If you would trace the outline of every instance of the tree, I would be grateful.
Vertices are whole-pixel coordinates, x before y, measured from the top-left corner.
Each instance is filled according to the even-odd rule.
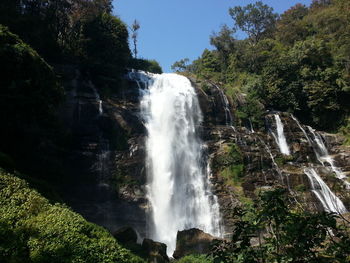
[[[300,21],[308,14],[308,8],[304,5],[300,4],[296,4],[296,5],[292,7],[283,13],[277,23],[276,29],[276,35],[277,39],[286,44],[292,44],[296,41],[305,39],[308,33],[305,27]]]
[[[268,5],[264,5],[260,0],[254,4],[249,4],[244,7],[238,6],[229,9],[229,13],[233,19],[235,23],[235,28],[239,29],[248,34],[249,37],[253,44],[255,44],[267,33],[273,29],[278,15],[273,12],[273,8],[269,7]]]
[[[210,44],[214,46],[217,50],[219,53],[223,63],[226,67],[230,53],[232,52],[235,44],[235,40],[232,35],[235,31],[235,30],[230,29],[227,25],[223,25],[219,33],[215,33],[215,31],[210,37]]]
[[[221,70],[221,65],[219,60],[217,51],[211,51],[207,49],[205,49],[202,54],[198,67],[198,74],[203,77],[206,78],[213,79],[217,79],[220,74]]]
[[[134,52],[134,57],[136,60],[137,56],[137,44],[138,30],[140,29],[140,25],[138,21],[135,19],[131,27],[132,32],[132,36],[131,36],[133,40],[134,47],[133,54]]]
[[[83,32],[86,39],[86,44],[85,49],[87,61],[86,62],[86,66],[98,74],[114,78],[118,78],[125,68],[130,58],[130,50],[128,44],[128,33],[127,28],[123,22],[118,18],[110,14],[104,13],[85,24]]]
[[[186,71],[187,67],[187,62],[188,64],[189,60],[188,58],[183,58],[185,59],[182,59],[178,61],[174,62],[174,63],[171,67],[171,69],[177,72]]]
[[[348,231],[337,225],[336,220],[339,217],[333,213],[314,213],[306,212],[298,208],[293,208],[287,200],[287,190],[278,188],[271,191],[265,191],[259,197],[258,203],[255,207],[245,208],[236,208],[234,212],[235,221],[232,238],[232,242],[222,242],[217,244],[213,251],[214,262],[239,263],[244,263],[291,262],[295,263],[308,262],[314,263],[321,262],[348,262],[350,256],[349,249],[345,248],[349,245],[350,239]],[[253,237],[259,244],[254,246],[251,243]]]

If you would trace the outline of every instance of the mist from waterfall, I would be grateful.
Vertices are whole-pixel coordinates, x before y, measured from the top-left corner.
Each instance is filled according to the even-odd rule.
[[[317,173],[314,168],[306,168],[305,167],[304,172],[307,176],[310,182],[312,191],[315,195],[322,205],[325,211],[339,213],[339,214],[348,212],[347,211],[347,210],[342,202],[330,189],[327,185]]]
[[[290,151],[287,143],[286,138],[284,134],[284,129],[283,124],[278,114],[274,114],[275,119],[276,123],[277,134],[276,134],[272,132],[272,134],[275,139],[276,143],[277,143],[282,154],[286,155],[290,155]]]
[[[148,89],[144,90],[141,100],[141,112],[148,134],[146,141],[147,160],[146,158],[148,180],[147,191],[151,209],[149,231],[150,238],[167,244],[168,248],[167,252],[170,257],[175,249],[177,231],[196,227],[215,236],[221,236],[220,218],[219,207],[216,196],[212,194],[209,181],[210,171],[203,153],[205,146],[199,139],[197,130],[202,120],[202,116],[195,90],[188,79],[176,74],[150,74],[139,79],[147,80]]]

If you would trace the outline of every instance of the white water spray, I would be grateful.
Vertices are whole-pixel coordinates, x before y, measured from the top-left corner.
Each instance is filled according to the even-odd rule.
[[[342,202],[330,189],[327,185],[317,173],[313,168],[307,168],[303,170],[305,171],[304,172],[307,176],[310,182],[312,191],[320,202],[325,210],[325,211],[329,212],[333,212],[341,214],[347,212],[347,210]]]
[[[315,142],[317,147],[316,148],[313,144],[314,151],[319,162],[323,165],[326,163],[328,163],[338,179],[342,180],[347,189],[350,189],[350,184],[348,181],[347,183],[347,178],[345,174],[337,167],[336,166],[333,159],[329,154],[327,149],[324,143],[323,142],[322,138],[319,134],[315,132],[316,131],[309,126],[308,127],[308,128],[313,137],[313,141]]]
[[[172,255],[175,248],[177,231],[195,227],[215,236],[221,236],[219,209],[216,197],[212,194],[209,183],[210,171],[203,162],[202,150],[204,146],[198,138],[197,129],[202,119],[201,112],[195,91],[188,79],[182,76],[174,74],[165,74],[159,75],[155,74],[141,79],[148,79],[148,89],[143,96],[141,102],[141,109],[148,135],[146,142],[147,156],[148,186],[147,184],[148,196],[151,207],[150,237],[168,245],[168,255]]]
[[[284,129],[283,124],[278,114],[274,114],[275,119],[276,123],[277,131],[277,136],[276,134],[272,132],[272,134],[275,139],[275,140],[279,147],[282,154],[286,155],[290,155],[290,151],[287,143],[286,138],[284,134]]]

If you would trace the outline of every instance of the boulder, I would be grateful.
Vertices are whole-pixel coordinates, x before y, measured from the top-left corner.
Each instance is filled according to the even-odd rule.
[[[142,249],[145,254],[145,255],[149,262],[156,263],[165,263],[169,262],[169,259],[166,252],[167,248],[167,246],[163,243],[157,242],[150,239],[144,239],[142,245]]]
[[[173,255],[174,259],[178,259],[187,255],[194,254],[206,254],[210,253],[213,244],[216,238],[205,232],[199,229],[193,228],[188,230],[178,231],[177,236],[176,245],[176,249]]]
[[[135,230],[132,227],[126,226],[124,227],[123,227],[114,232],[113,235],[119,242],[123,244],[130,243],[136,243],[137,241],[137,234]]]

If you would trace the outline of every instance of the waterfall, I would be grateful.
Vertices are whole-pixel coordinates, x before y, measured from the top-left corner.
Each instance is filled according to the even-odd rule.
[[[317,173],[313,168],[307,168],[303,170],[305,171],[304,172],[307,176],[310,182],[312,191],[321,203],[325,211],[329,212],[342,213],[346,213],[347,211],[344,205],[340,199],[333,193],[327,185]]]
[[[99,100],[99,115],[102,115],[103,113],[103,111],[102,100]]]
[[[146,158],[148,179],[147,188],[148,197],[151,207],[149,235],[153,239],[167,244],[168,249],[167,253],[171,256],[175,248],[177,231],[195,227],[215,236],[221,236],[219,208],[216,196],[212,194],[209,182],[210,170],[203,161],[203,150],[205,146],[198,137],[197,129],[203,119],[195,91],[188,79],[176,74],[150,74],[146,77],[139,78],[140,81],[147,79],[147,87],[141,100],[141,111],[148,133],[146,141],[147,160]]]
[[[285,137],[284,134],[284,129],[283,124],[278,114],[274,114],[275,119],[276,123],[277,131],[277,136],[276,134],[272,132],[272,134],[275,139],[275,140],[279,147],[282,154],[286,155],[290,155],[290,151]]]
[[[291,114],[291,118],[295,121],[302,132],[309,143],[311,147],[312,146],[312,142],[310,138],[303,127],[302,126],[298,120],[295,116]]]
[[[262,143],[264,146],[266,150],[269,154],[274,167],[275,167],[275,168],[277,172],[280,177],[282,183],[284,183],[283,175],[281,170],[276,162],[274,157],[269,147],[263,140],[259,138]],[[289,179],[287,176],[287,181],[288,189],[290,188],[289,185]]]
[[[338,179],[342,180],[345,185],[347,189],[350,189],[350,183],[346,181],[347,179],[346,175],[337,167],[335,166],[333,158],[329,155],[328,151],[324,143],[323,142],[322,138],[319,134],[315,132],[316,131],[309,126],[308,127],[308,128],[313,137],[313,141],[314,143],[312,145],[317,158],[322,165],[326,163],[328,163]]]
[[[220,96],[223,106],[225,114],[225,124],[230,127],[234,130],[235,130],[233,124],[233,120],[232,115],[230,109],[230,105],[226,95],[225,94],[217,85],[214,85],[218,91],[220,95]]]
[[[251,119],[249,119],[250,132],[253,133],[255,133],[252,123]]]

